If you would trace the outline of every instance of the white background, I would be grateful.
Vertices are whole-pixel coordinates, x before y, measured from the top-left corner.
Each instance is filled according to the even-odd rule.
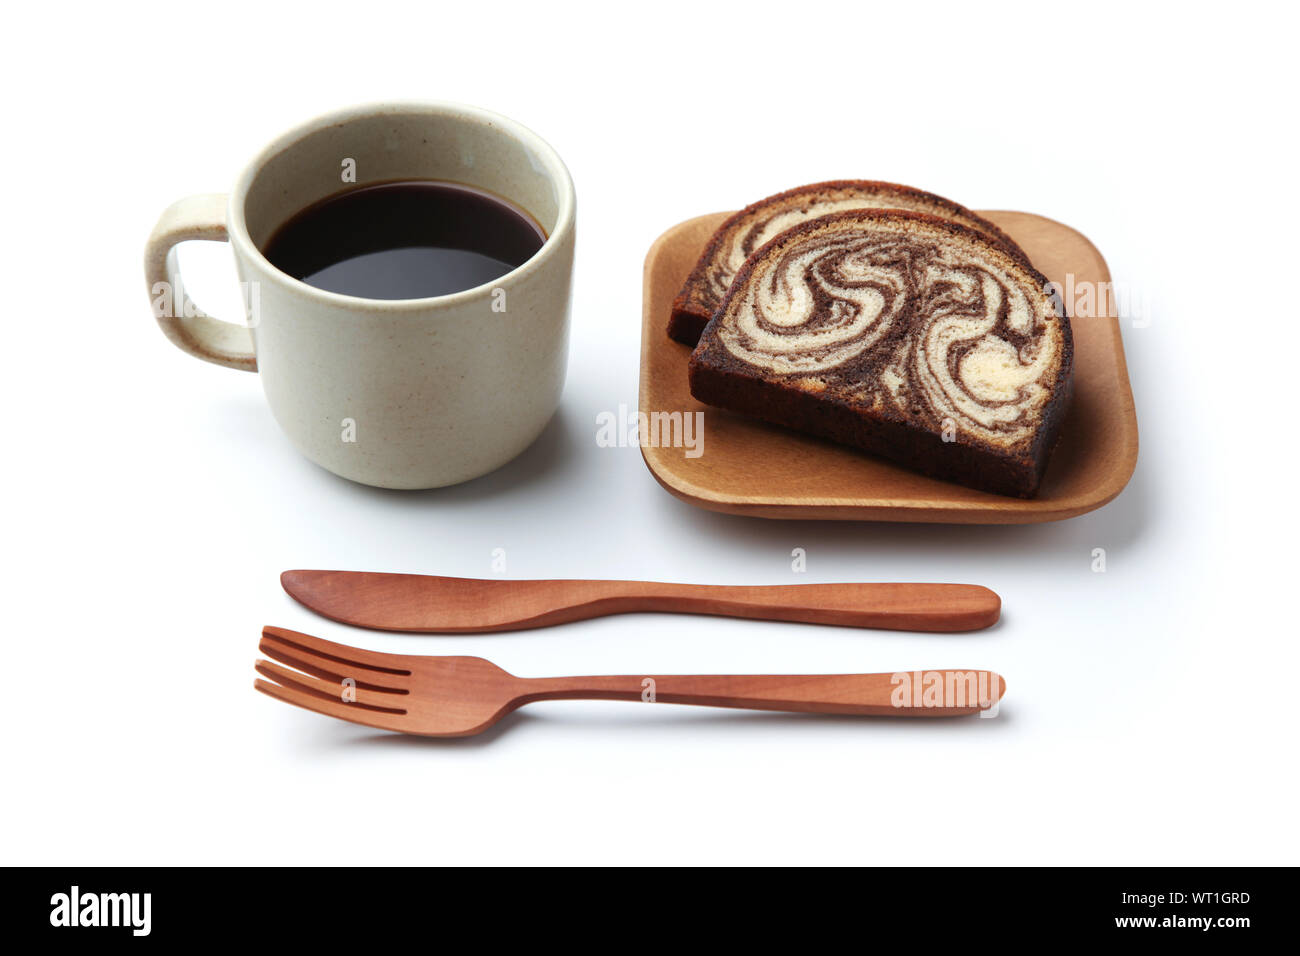
[[[304,862],[905,863],[1295,863],[1296,615],[1294,611],[1296,263],[1294,24],[1234,6],[1149,14],[1141,4],[1007,7],[979,4],[703,5],[312,4],[296,11],[230,0],[198,13],[185,4],[88,7],[76,14],[33,3],[9,11],[3,76],[4,462],[3,856],[7,862],[57,864]],[[596,414],[636,402],[642,259],[651,241],[679,220],[836,176],[914,183],[980,209],[1029,209],[1080,228],[1147,301],[1149,326],[1123,328],[1143,444],[1135,479],[1114,504],[1076,520],[1027,528],[766,522],[700,512],[661,491],[634,450],[596,447]],[[511,115],[545,136],[568,162],[579,191],[579,241],[569,378],[560,413],[534,447],[495,475],[434,493],[383,492],[345,483],[301,459],[276,430],[255,376],[200,363],[170,346],[151,319],[140,266],[143,242],[160,210],[184,194],[229,189],[243,163],[281,130],[337,106],[386,98],[463,100]],[[268,622],[379,650],[483,655],[516,674],[890,671],[926,667],[987,667],[1006,674],[1010,691],[998,719],[932,723],[815,718],[613,703],[539,703],[479,738],[446,742],[379,734],[285,706],[252,691],[258,629]],[[486,575],[498,546],[513,577],[625,577],[710,582],[948,580],[986,583],[1004,596],[1005,620],[989,633],[937,636],[645,615],[484,638],[380,635],[320,620],[282,594],[276,575],[293,566]],[[220,316],[239,309],[228,248],[186,248],[183,260],[198,300]],[[790,574],[792,548],[808,550],[808,575]],[[1095,547],[1107,549],[1107,572],[1090,570]]]

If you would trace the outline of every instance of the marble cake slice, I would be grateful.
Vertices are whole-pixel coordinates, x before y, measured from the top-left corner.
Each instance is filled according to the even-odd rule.
[[[1062,423],[1070,393],[1073,347],[1069,322],[1042,274],[976,230],[923,214],[872,208],[835,214],[797,225],[764,245],[746,261],[689,359],[690,392],[702,402],[864,449],[929,475],[991,492],[1022,497],[1035,496]]]
[[[951,200],[906,186],[878,181],[848,180],[812,184],[776,194],[751,205],[727,219],[715,233],[673,303],[667,334],[673,339],[693,347],[725,295],[735,274],[753,251],[783,231],[805,221],[833,213],[862,208],[892,208],[929,214],[973,228],[1027,264],[1028,260],[1016,244],[995,225]]]

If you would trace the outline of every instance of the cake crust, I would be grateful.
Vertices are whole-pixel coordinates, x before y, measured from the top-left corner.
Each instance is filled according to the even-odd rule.
[[[769,196],[732,215],[716,230],[673,303],[668,326],[668,337],[694,347],[744,260],[761,245],[786,228],[824,215],[860,208],[891,208],[923,213],[964,224],[985,235],[1028,265],[1026,254],[999,227],[952,200],[918,189],[890,182],[863,180],[836,180],[801,186]]]
[[[745,262],[689,360],[691,393],[700,401],[872,452],[932,476],[1003,495],[1033,497],[1040,484],[1070,400],[1074,354],[1068,319],[1042,273],[975,230],[928,214],[866,208],[801,223],[771,240]]]

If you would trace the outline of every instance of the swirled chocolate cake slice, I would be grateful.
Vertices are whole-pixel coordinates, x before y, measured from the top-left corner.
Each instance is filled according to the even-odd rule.
[[[926,215],[892,210],[856,210],[809,221],[780,234],[747,259],[689,360],[691,393],[701,401],[864,449],[925,473],[990,492],[1029,498],[1036,494],[1069,399],[1073,348],[1069,322],[1040,273],[976,230]]]
[[[694,347],[704,328],[720,304],[738,270],[753,251],[788,228],[828,214],[863,208],[891,208],[924,213],[971,227],[1028,264],[1028,260],[1018,246],[995,225],[951,200],[906,186],[876,181],[847,180],[818,183],[785,191],[748,206],[725,221],[715,233],[674,302],[668,326],[669,337]]]

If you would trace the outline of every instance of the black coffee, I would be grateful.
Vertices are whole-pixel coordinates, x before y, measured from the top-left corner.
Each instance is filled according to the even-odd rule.
[[[353,188],[319,201],[298,213],[275,232],[262,250],[270,262],[283,272],[326,291],[374,299],[409,299],[449,294],[494,281],[525,262],[539,250],[546,237],[540,226],[524,211],[491,194],[462,185],[436,181],[402,181]]]

